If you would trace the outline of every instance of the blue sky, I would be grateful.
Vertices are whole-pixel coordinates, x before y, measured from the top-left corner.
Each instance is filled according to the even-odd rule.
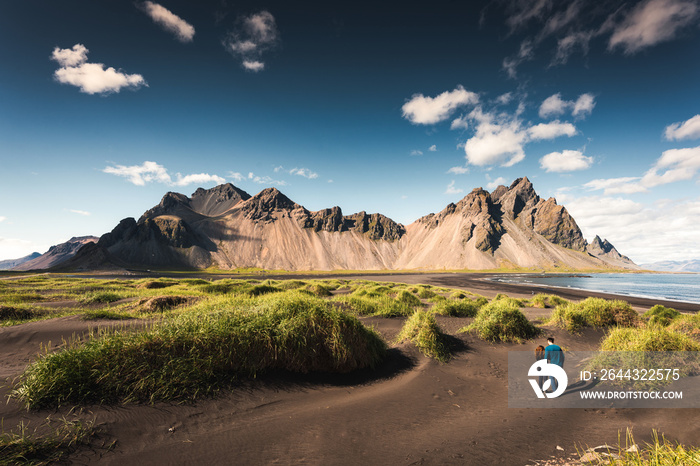
[[[553,196],[572,213],[589,240],[598,233],[638,263],[700,258],[700,86],[700,0],[650,0],[635,2],[554,1],[550,0],[462,2],[442,1],[411,5],[400,2],[334,4],[330,2],[124,1],[25,1],[0,4],[0,226],[0,259],[16,258],[81,235],[102,235],[127,216],[138,217],[170,190],[189,195],[197,189],[229,181],[252,194],[272,185],[312,211],[338,204],[347,215],[361,210],[379,212],[405,224],[458,200],[475,187],[493,188],[527,175],[541,196]]]

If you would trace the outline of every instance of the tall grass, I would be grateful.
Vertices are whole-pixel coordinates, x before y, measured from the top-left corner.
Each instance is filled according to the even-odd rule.
[[[444,316],[465,317],[475,317],[479,310],[481,303],[478,301],[474,301],[467,299],[459,300],[445,299],[445,300],[438,302],[431,307],[431,312]]]
[[[608,300],[590,297],[578,303],[568,303],[558,306],[553,313],[550,323],[564,327],[571,332],[575,332],[585,327],[593,327],[602,328],[616,326],[634,327],[639,325],[641,321],[639,315],[627,302],[619,300]]]
[[[333,301],[348,307],[353,312],[359,315],[368,316],[393,317],[403,317],[411,315],[415,311],[415,307],[387,296],[382,295],[372,298],[365,294],[360,296],[353,295],[345,296],[336,296]]]
[[[71,421],[64,419],[60,421],[57,427],[49,418],[45,424],[31,431],[29,425],[23,422],[13,431],[0,433],[0,465],[14,465],[21,464],[44,465],[53,464],[65,460],[68,455],[80,446],[89,444],[95,433],[94,423],[75,420]]]
[[[613,466],[683,466],[700,465],[700,447],[688,447],[670,441],[663,436],[659,437],[658,431],[652,430],[652,441],[640,447],[635,442],[631,429],[627,429],[625,444],[618,438],[618,447],[609,449],[609,451],[592,453],[596,458],[591,458],[590,464]],[[584,456],[585,451],[579,454]]]
[[[658,351],[700,351],[700,344],[688,336],[684,334],[672,331],[667,328],[651,326],[644,328],[625,328],[619,327],[612,330],[606,335],[601,344],[601,351],[641,351],[645,352]]]
[[[462,332],[475,331],[480,339],[491,341],[514,342],[519,342],[533,338],[539,334],[540,330],[532,324],[520,310],[519,305],[519,301],[505,297],[490,302],[479,310],[472,324],[459,330]]]
[[[653,325],[668,326],[673,320],[681,315],[680,312],[672,308],[668,308],[662,305],[657,304],[644,313],[643,315],[649,319],[648,322]]]
[[[278,369],[294,372],[322,371],[327,372],[346,372],[375,365],[384,357],[386,346],[377,333],[365,327],[355,318],[339,311],[327,301],[295,292],[290,292],[251,299],[241,299],[233,310],[208,313],[194,312],[182,314],[142,332],[123,331],[99,336],[82,345],[75,345],[61,352],[46,354],[27,368],[13,394],[29,408],[93,402],[180,400],[212,395],[238,378],[254,376],[267,370]]]
[[[408,318],[401,331],[397,337],[397,341],[401,341],[408,340],[414,343],[425,356],[433,358],[444,363],[448,361],[451,357],[448,343],[444,334],[439,327],[434,317],[431,313],[424,311],[416,311]]]

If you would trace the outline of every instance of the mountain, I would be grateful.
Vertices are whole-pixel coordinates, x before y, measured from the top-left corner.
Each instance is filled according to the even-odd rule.
[[[700,260],[675,261],[663,261],[651,263],[641,264],[640,268],[647,270],[674,272],[683,272],[700,273]]]
[[[73,237],[66,242],[53,246],[45,253],[33,259],[16,266],[11,270],[22,271],[53,268],[54,267],[71,258],[85,245],[89,243],[94,243],[100,239],[93,236],[85,236],[83,237]]]
[[[6,260],[0,261],[0,270],[9,270],[31,260],[37,258],[42,254],[35,252],[27,256],[22,257],[22,258]]]
[[[84,247],[65,266],[91,268],[107,266],[169,268],[204,268],[212,266],[224,269],[249,267],[292,270],[458,269],[488,269],[500,267],[591,268],[619,267],[636,269],[636,265],[616,251],[610,243],[597,238],[589,245],[569,212],[553,198],[541,199],[527,178],[519,178],[509,187],[499,186],[492,194],[478,187],[456,204],[449,204],[441,213],[428,215],[405,227],[380,214],[361,212],[345,216],[339,206],[312,212],[291,200],[275,188],[268,188],[253,196],[228,183],[208,190],[198,189],[189,197],[176,193],[167,193],[158,205],[144,213],[138,221],[133,218],[124,219],[109,233],[102,236],[96,244]]]

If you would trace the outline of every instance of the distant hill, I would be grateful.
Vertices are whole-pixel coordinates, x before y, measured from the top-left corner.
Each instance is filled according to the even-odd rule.
[[[688,260],[684,261],[663,261],[645,264],[641,264],[640,268],[648,270],[671,272],[687,272],[700,273],[700,260]]]
[[[483,269],[521,267],[590,269],[603,268],[638,268],[628,257],[620,255],[610,243],[597,237],[591,244],[586,241],[575,221],[563,206],[559,206],[554,198],[540,199],[528,178],[519,178],[508,187],[499,186],[492,194],[478,187],[456,204],[450,204],[440,213],[425,216],[406,227],[381,214],[361,212],[345,216],[338,206],[313,212],[290,200],[276,188],[268,188],[253,196],[228,183],[208,190],[200,188],[189,197],[178,193],[167,193],[158,205],[144,213],[138,220],[126,218],[96,243],[85,246],[61,267],[80,269],[113,267],[152,268],[200,268],[215,267],[223,269],[251,267],[275,270]]]
[[[31,254],[17,259],[13,259],[0,261],[0,270],[9,270],[31,260],[37,258],[42,254],[35,252]]]
[[[51,247],[47,252],[32,259],[16,266],[11,270],[21,271],[47,269],[58,265],[74,256],[81,247],[88,243],[98,242],[99,238],[92,236],[85,236],[83,237],[74,237],[66,242]]]

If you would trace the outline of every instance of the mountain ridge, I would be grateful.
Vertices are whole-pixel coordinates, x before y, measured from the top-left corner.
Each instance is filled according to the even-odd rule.
[[[253,196],[229,183],[206,190],[199,187],[190,197],[177,193],[167,193],[158,205],[144,213],[137,222],[134,218],[124,219],[110,232],[102,236],[96,245],[79,252],[71,262],[74,267],[95,267],[96,257],[103,257],[102,262],[123,267],[173,267],[230,269],[248,267],[289,270],[480,269],[529,267],[595,269],[616,268],[637,269],[636,265],[607,242],[597,238],[589,245],[572,216],[552,198],[540,199],[528,177],[515,179],[509,187],[498,186],[492,194],[482,188],[476,188],[456,203],[451,203],[438,213],[431,213],[406,226],[378,213],[368,214],[363,211],[346,216],[338,206],[311,212],[290,199],[276,188],[267,188]]]

